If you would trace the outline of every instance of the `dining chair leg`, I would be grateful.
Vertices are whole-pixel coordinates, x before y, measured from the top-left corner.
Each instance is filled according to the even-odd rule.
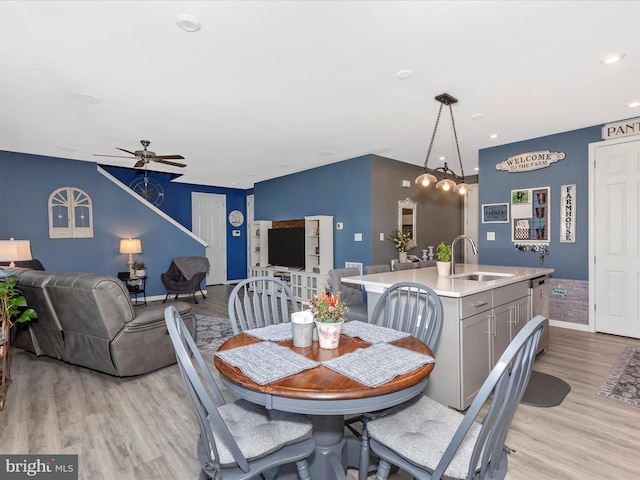
[[[381,459],[377,467],[376,480],[387,480],[390,470],[391,465],[387,462]]]
[[[304,459],[297,462],[296,463],[298,474],[300,480],[311,480],[311,476],[307,460],[305,459]]]
[[[361,435],[360,455],[359,464],[359,480],[367,480],[368,473],[369,469],[370,458],[369,451],[369,442],[367,428],[367,420],[366,416],[362,416],[361,420],[363,425]]]

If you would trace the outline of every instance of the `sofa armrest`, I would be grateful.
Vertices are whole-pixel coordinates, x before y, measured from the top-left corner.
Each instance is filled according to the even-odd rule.
[[[164,305],[157,305],[136,310],[136,316],[131,321],[126,323],[126,329],[146,326],[157,323],[165,323],[165,319],[164,312],[167,307]],[[177,301],[171,303],[182,316],[190,314],[191,306],[185,302]]]

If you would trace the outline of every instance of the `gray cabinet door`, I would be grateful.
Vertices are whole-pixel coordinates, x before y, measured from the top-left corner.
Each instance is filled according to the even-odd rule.
[[[461,321],[461,335],[462,377],[461,381],[462,409],[465,409],[471,402],[489,374],[492,368],[491,359],[491,347],[489,330],[490,322],[490,312],[485,312],[467,318]]]
[[[514,312],[515,308],[511,302],[507,304],[498,306],[493,311],[493,324],[491,328],[492,349],[491,356],[491,365],[494,365],[508,346],[511,340],[512,325],[514,322]]]

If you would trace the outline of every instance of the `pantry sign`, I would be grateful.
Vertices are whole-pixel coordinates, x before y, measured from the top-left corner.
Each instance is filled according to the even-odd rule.
[[[536,170],[547,167],[554,163],[564,159],[566,156],[564,152],[552,152],[548,150],[543,151],[537,151],[521,153],[510,157],[506,160],[497,164],[496,165],[496,169],[506,171],[510,173]]]

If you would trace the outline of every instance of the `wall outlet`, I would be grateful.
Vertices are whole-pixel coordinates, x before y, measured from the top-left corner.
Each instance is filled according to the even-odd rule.
[[[384,241],[385,240],[385,236],[384,232],[381,232],[379,236],[380,241]]]
[[[336,229],[338,230],[342,230],[343,228],[343,222],[337,222],[336,225]]]

